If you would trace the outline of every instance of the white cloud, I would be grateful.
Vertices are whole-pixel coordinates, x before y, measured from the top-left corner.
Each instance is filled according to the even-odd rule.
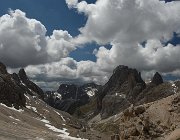
[[[42,64],[51,62],[58,61],[62,58],[67,57],[71,51],[75,49],[75,46],[69,41],[73,38],[69,35],[67,31],[58,30],[54,30],[52,36],[46,36],[46,29],[44,25],[40,22],[34,19],[31,19],[27,18],[25,13],[19,10],[12,11],[12,9],[9,13],[0,17],[0,60],[10,67],[23,67],[31,64],[35,65],[36,64]]]
[[[81,33],[78,39],[87,37],[89,41],[93,40],[105,44],[111,42],[116,43],[123,42],[141,42],[150,39],[155,39],[164,40],[171,38],[174,31],[179,32],[180,24],[179,25],[180,17],[179,15],[180,11],[180,4],[177,2],[166,3],[162,1],[156,0],[151,0],[147,2],[146,0],[110,0],[112,1],[106,0],[97,0],[96,4],[88,4],[84,1],[77,3],[74,7],[80,12],[85,13],[88,17],[88,19],[85,26],[80,29]]]
[[[75,48],[74,44],[71,43],[72,36],[66,31],[58,30],[54,30],[53,33],[53,35],[48,38],[47,41],[47,52],[49,56],[50,61],[56,61],[60,60],[60,59],[68,56],[70,52],[71,52],[76,49]]]
[[[153,0],[97,0],[96,4],[87,4],[84,0],[73,6],[80,12],[84,13],[88,18],[86,23],[84,27],[80,28],[81,33],[78,37],[74,38],[74,42],[78,44],[95,41],[100,44],[106,44],[110,43],[112,46],[111,50],[104,47],[100,47],[99,50],[95,50],[94,53],[97,58],[96,66],[98,66],[100,70],[111,73],[114,67],[118,65],[127,65],[130,67],[136,68],[144,73],[148,71],[152,72],[157,71],[164,73],[170,73],[175,74],[180,68],[180,45],[173,46],[172,44],[164,45],[163,46],[163,42],[170,40],[173,36],[174,31],[178,34],[180,33],[180,3],[175,1],[168,3],[163,2],[165,1]],[[140,44],[145,41],[147,42],[144,47]],[[143,74],[144,76],[150,74]]]
[[[105,71],[106,70],[112,71],[114,67],[115,67],[119,64],[124,65],[126,65],[133,68],[136,68],[141,71],[150,71],[155,70],[161,72],[172,72],[177,70],[180,69],[180,55],[179,57],[180,51],[180,45],[174,46],[170,44],[166,46],[162,45],[160,41],[156,40],[148,40],[145,46],[143,48],[141,45],[135,44],[132,45],[134,46],[128,46],[133,44],[118,44],[113,45],[111,49],[109,50],[103,47],[100,48],[96,54],[97,58],[97,65],[103,67]]]
[[[69,8],[71,8],[77,5],[78,1],[79,0],[66,0],[66,4],[67,3]]]
[[[64,58],[57,62],[47,63],[49,64],[35,65],[37,66],[30,65],[25,68],[25,72],[26,71],[28,76],[32,78],[38,84],[44,87],[44,85],[49,85],[46,87],[50,87],[52,88],[54,87],[52,83],[56,83],[55,85],[59,85],[57,83],[73,83],[80,84],[84,83],[93,82],[100,84],[104,84],[104,82],[108,80],[109,73],[103,71],[98,68],[100,68],[95,62],[89,61],[82,61],[78,62],[71,58],[67,57],[68,58]],[[9,71],[13,71],[11,68]]]

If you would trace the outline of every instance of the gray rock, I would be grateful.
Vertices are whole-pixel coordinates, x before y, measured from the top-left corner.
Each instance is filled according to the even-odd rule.
[[[102,88],[98,94],[97,99],[97,109],[101,111],[101,114],[103,118],[105,118],[112,115],[117,114],[117,113],[122,111],[128,107],[133,103],[135,98],[139,95],[146,86],[145,82],[142,80],[141,75],[136,69],[132,69],[127,67],[128,66],[119,66],[114,70],[113,74],[109,80]],[[125,99],[124,97],[125,95]]]
[[[153,78],[151,83],[152,83],[156,85],[162,84],[163,82],[162,76],[157,72],[156,72]]]

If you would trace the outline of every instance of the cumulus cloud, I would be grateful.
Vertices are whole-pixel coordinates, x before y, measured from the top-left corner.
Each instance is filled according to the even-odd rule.
[[[75,50],[75,45],[71,43],[72,36],[66,31],[58,30],[54,30],[52,36],[48,37],[47,40],[47,52],[50,60],[48,61],[52,61],[52,62],[60,60],[60,59],[68,56],[70,52],[73,52],[71,51]]]
[[[94,82],[100,84],[101,84],[105,83],[103,82],[108,80],[108,73],[105,72],[100,70],[96,63],[91,61],[82,61],[78,62],[73,59],[73,58],[68,57],[66,58],[61,59],[61,61],[49,63],[47,64],[32,66],[34,65],[30,65],[25,68],[25,70],[27,73],[33,80],[38,81],[37,83],[41,84],[46,82],[50,84],[49,85],[48,87],[52,87],[52,83],[72,83],[81,84],[85,83]],[[42,80],[43,78],[43,82]]]
[[[46,29],[44,25],[40,22],[34,19],[31,19],[27,18],[25,13],[19,10],[12,11],[12,9],[9,13],[0,17],[0,60],[4,62],[7,65],[11,67],[23,67],[29,65],[42,64],[51,62],[58,61],[62,58],[67,57],[70,52],[75,49],[75,47],[70,41],[72,38],[70,34],[66,31],[59,30],[55,30],[51,36],[46,36]]]
[[[66,0],[66,4],[67,3],[69,8],[73,8],[74,7],[78,4],[78,0]]]
[[[112,44],[112,49],[107,49],[104,47],[100,47],[99,50],[95,49],[94,54],[96,55],[97,59],[96,65],[103,71],[110,72],[118,65],[127,65],[130,67],[136,68],[144,73],[148,71],[152,72],[157,71],[164,73],[178,74],[174,71],[180,70],[180,45],[175,46],[171,44],[163,45],[172,38],[174,33],[180,34],[180,3],[175,1],[168,3],[163,2],[165,1],[153,0],[109,0],[97,0],[96,4],[87,4],[84,0],[73,6],[80,12],[85,14],[88,18],[86,23],[84,27],[80,28],[81,33],[78,37],[74,38],[74,42],[84,43],[87,42],[95,41],[99,44]],[[142,42],[146,42],[143,47]],[[151,74],[143,74],[144,76]]]
[[[103,47],[102,47],[98,50],[96,54],[97,58],[97,62],[98,66],[102,65],[105,70],[108,71],[112,71],[114,67],[115,67],[119,64],[123,64],[133,68],[137,68],[140,71],[147,71],[145,72],[152,71],[157,71],[165,73],[168,73],[176,71],[180,69],[180,61],[179,57],[180,49],[180,45],[174,46],[172,44],[168,44],[167,46],[163,45],[160,41],[156,40],[148,40],[145,46],[143,47],[142,45],[138,44],[132,44],[130,45],[134,45],[131,47],[129,46],[130,44],[119,44],[113,45],[111,49],[109,50]]]
[[[80,40],[85,37],[90,41],[93,40],[98,42],[104,44],[112,42],[116,43],[117,42],[142,42],[146,40],[155,38],[161,40],[166,40],[171,38],[173,32],[180,32],[180,27],[179,23],[180,19],[179,12],[180,14],[180,4],[177,2],[166,3],[162,1],[156,0],[151,0],[149,1],[143,0],[98,0],[95,4],[88,4],[84,1],[77,3],[74,7],[80,12],[85,13],[88,17],[88,19],[85,26],[80,29],[81,33],[78,38]]]

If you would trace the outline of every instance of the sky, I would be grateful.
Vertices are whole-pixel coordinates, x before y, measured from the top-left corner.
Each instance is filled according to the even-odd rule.
[[[18,71],[21,68],[25,68],[28,76],[45,90],[53,90],[58,88],[59,84],[64,83],[74,83],[79,84],[93,82],[100,84],[105,84],[112,74],[114,68],[119,65],[126,65],[132,68],[135,68],[141,71],[143,79],[147,80],[152,78],[153,74],[157,71],[163,75],[164,79],[171,80],[180,79],[180,1],[138,0],[78,0],[18,0],[14,1],[10,0],[0,0],[0,61],[6,64],[10,72]]]

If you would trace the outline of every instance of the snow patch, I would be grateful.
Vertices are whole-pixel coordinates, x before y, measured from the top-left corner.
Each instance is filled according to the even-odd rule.
[[[38,113],[36,108],[31,106],[25,106],[29,109],[32,109],[34,112]]]
[[[94,96],[97,91],[97,89],[95,88],[90,88],[84,91],[88,92],[87,93],[89,97],[90,97]]]
[[[49,124],[45,124],[45,126],[49,128],[51,130],[55,132],[64,134],[65,135],[69,135],[69,133],[67,131],[66,133],[67,129],[65,128],[63,128],[63,130],[56,128],[56,127]]]
[[[20,81],[23,86],[26,86],[26,84],[25,84],[21,81]]]
[[[61,100],[62,98],[61,94],[60,94],[57,92],[54,93],[55,97],[56,98],[57,98]]]
[[[45,140],[42,138],[37,137],[34,139],[39,140]]]
[[[69,136],[69,133],[65,131],[67,131],[67,129],[66,128],[60,129],[57,128],[49,124],[45,124],[45,126],[49,128],[51,130],[58,133],[63,133],[61,134],[57,135],[63,139],[74,140],[86,140],[88,139],[83,139]]]
[[[54,110],[54,112],[60,116],[65,123],[66,121],[62,115],[58,112]]]
[[[39,120],[45,123],[49,124],[51,123],[47,120],[45,119],[41,119],[43,120]]]
[[[61,137],[62,139],[73,140],[87,140],[89,139],[85,139],[73,137],[66,135],[61,134],[57,136]]]
[[[5,107],[14,111],[21,112],[25,111],[21,109],[17,110],[16,108],[13,107],[15,106],[9,107],[2,103],[0,103],[1,106]]]
[[[16,121],[15,123],[14,121],[13,124],[17,125]]]
[[[15,118],[11,116],[9,116],[10,118],[16,120],[16,121],[20,121],[20,120]]]
[[[115,96],[119,96],[120,97],[125,98],[127,97],[123,94],[119,93],[115,93]]]
[[[27,99],[30,100],[30,98],[25,94],[24,94]]]
[[[176,94],[178,89],[178,88],[173,82],[172,84],[173,90]]]

